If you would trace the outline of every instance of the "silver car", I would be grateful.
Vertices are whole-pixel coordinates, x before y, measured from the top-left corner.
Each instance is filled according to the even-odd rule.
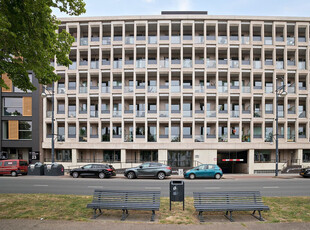
[[[170,176],[172,172],[171,167],[160,163],[150,162],[148,163],[144,163],[137,167],[126,169],[124,172],[124,177],[125,175],[128,179],[132,179],[140,177],[156,177],[161,180],[165,179],[166,176]]]

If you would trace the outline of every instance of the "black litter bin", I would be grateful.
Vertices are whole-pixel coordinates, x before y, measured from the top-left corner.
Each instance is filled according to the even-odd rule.
[[[61,164],[53,163],[55,164],[50,164],[44,165],[44,175],[49,176],[60,176],[64,175],[64,166]]]
[[[33,175],[37,176],[44,175],[44,165],[42,163],[38,162],[34,164],[30,164],[28,167],[28,175]]]
[[[184,191],[185,193],[184,186],[184,181],[170,181],[170,211],[171,209],[171,202],[183,202],[183,211],[185,206],[184,201]]]

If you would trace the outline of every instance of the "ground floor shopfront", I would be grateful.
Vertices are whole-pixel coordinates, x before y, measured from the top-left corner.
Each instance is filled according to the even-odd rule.
[[[40,161],[40,156],[39,151],[33,151],[33,149],[29,147],[27,148],[16,148],[18,147],[12,148],[7,148],[3,147],[0,153],[0,159],[20,159],[27,160],[30,164],[35,162]]]
[[[151,161],[156,162],[160,162],[171,166],[176,169],[179,168],[189,168],[197,166],[201,164],[217,164],[222,168],[224,173],[245,173],[249,174],[260,173],[275,173],[276,154],[275,149],[261,149],[235,150],[189,149],[103,149],[55,149],[55,162],[61,163],[68,169],[81,166],[90,163],[110,163],[116,168],[127,168],[136,166],[142,163]],[[310,149],[281,149],[279,152],[279,170],[292,165],[299,165],[302,167],[306,167],[310,166]],[[44,159],[45,163],[51,162],[51,150],[47,148],[44,152]]]

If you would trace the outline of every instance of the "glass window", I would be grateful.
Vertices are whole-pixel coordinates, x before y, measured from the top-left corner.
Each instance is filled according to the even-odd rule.
[[[119,162],[121,158],[121,155],[120,150],[104,150],[103,156],[104,158],[104,162]]]
[[[8,138],[8,121],[3,121],[2,124],[2,138],[3,140],[7,140]]]
[[[82,167],[85,169],[89,169],[92,168],[92,165],[87,165]]]
[[[23,110],[23,106],[22,97],[18,98],[12,97],[4,97],[3,100],[3,116],[19,116],[23,115],[22,112]]]
[[[310,162],[310,150],[303,150],[303,162]]]
[[[270,162],[271,160],[271,152],[268,150],[255,150],[254,157],[254,161],[257,162]]]
[[[57,107],[58,106],[57,114],[58,113],[63,113],[61,114],[65,113],[65,103],[58,103]]]
[[[156,151],[152,151],[144,150],[140,152],[140,160],[141,162],[152,161],[156,161],[154,162],[158,161],[158,152]]]
[[[72,160],[72,156],[71,149],[67,149],[63,150],[56,150],[56,160],[62,162],[68,162],[72,161],[71,158]]]
[[[19,139],[24,140],[31,140],[32,138],[32,122],[30,121],[19,121]]]
[[[71,136],[76,136],[76,126],[74,125],[69,125],[68,128],[68,135]]]
[[[74,81],[69,81],[68,86],[69,89],[76,89],[76,82]]]
[[[169,165],[173,167],[192,167],[193,159],[193,152],[191,151],[183,151],[173,150],[169,150],[168,153],[168,165]]]

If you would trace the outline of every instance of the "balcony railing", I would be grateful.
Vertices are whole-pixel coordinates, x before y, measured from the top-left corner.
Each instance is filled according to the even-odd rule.
[[[192,117],[192,110],[183,110],[183,117]]]
[[[107,134],[102,134],[101,141],[104,142],[110,142],[110,134],[109,133]]]
[[[146,63],[145,59],[139,59],[141,60],[136,60],[136,68],[145,68],[146,67]]]
[[[273,93],[273,86],[265,86],[265,93]]]
[[[137,110],[136,113],[136,117],[145,117],[145,111],[141,111]]]
[[[255,112],[254,110],[254,117],[258,117],[257,118],[261,117],[261,111],[256,110]]]
[[[215,139],[216,138],[216,134],[214,133],[207,133],[206,137],[207,135],[207,139]]]
[[[91,110],[90,113],[90,117],[98,117],[98,111],[94,110]]]
[[[262,62],[260,61],[253,61],[253,68],[256,69],[261,69],[262,67]]]
[[[108,86],[102,86],[101,88],[101,92],[104,93],[109,93],[110,91],[110,87]]]
[[[171,134],[171,142],[180,142],[180,135],[175,135]]]
[[[133,142],[133,135],[131,134],[125,134],[124,137],[124,142]]]
[[[122,36],[114,36],[113,39],[113,41],[120,42],[124,39],[123,38]]]
[[[150,142],[157,142],[157,137],[158,136],[149,134],[147,138],[147,141]]]
[[[84,37],[86,38],[80,38],[80,45],[83,46],[87,46],[88,44],[88,37]]]
[[[122,111],[116,110],[114,110],[113,113],[113,117],[121,117],[122,115]]]
[[[208,110],[210,111],[206,111],[206,117],[216,117],[216,111],[214,110]]]
[[[218,92],[220,93],[224,93],[228,92],[228,87],[226,86],[220,86],[219,84],[218,88]]]
[[[172,35],[171,38],[171,43],[174,44],[180,44],[181,42],[181,37],[179,36]]]
[[[195,36],[195,43],[198,44],[203,44],[204,42],[204,36]]]
[[[148,43],[151,44],[157,44],[157,36],[148,36]]]
[[[230,60],[230,67],[233,68],[239,68],[239,61],[237,60]]]
[[[273,44],[272,37],[266,37],[265,35],[264,40],[264,44],[267,45],[272,45]]]
[[[70,64],[68,69],[71,70],[75,70],[77,68],[77,64],[76,61],[72,61],[72,64]]]
[[[204,88],[205,90],[204,86],[200,85],[196,85],[195,88],[195,92],[198,93],[204,93]]]
[[[160,60],[160,68],[168,68],[169,66],[169,59],[164,59],[166,60]]]
[[[242,65],[250,65],[250,60],[242,60]]]
[[[306,111],[300,111],[298,117],[301,118],[305,118],[306,116]]]
[[[148,92],[151,93],[156,93],[157,91],[157,86],[148,86]]]
[[[207,60],[206,63],[206,67],[209,68],[216,68],[216,60]]]
[[[287,91],[288,93],[292,94],[296,92],[295,89],[295,85],[290,85],[292,86],[288,86]]]
[[[231,117],[233,118],[237,118],[241,115],[238,114],[240,114],[239,110],[231,110]]]
[[[183,35],[183,40],[186,40],[184,41],[188,40],[192,40],[193,36],[192,38],[192,35]]]
[[[76,111],[68,111],[68,118],[75,118],[76,116]]]
[[[161,110],[163,111],[159,111],[159,117],[169,117],[169,111]]]
[[[192,60],[188,59],[184,59],[183,62],[183,68],[192,68]]]
[[[87,87],[85,86],[80,86],[79,89],[79,93],[87,93]]]
[[[249,134],[247,135],[242,135],[242,142],[250,142],[251,140],[250,139],[250,135]]]
[[[121,69],[122,67],[122,60],[114,60],[113,63],[113,68],[116,69]]]
[[[99,67],[99,61],[91,61],[91,67],[90,65],[91,69],[98,69]]]
[[[204,142],[204,135],[195,135],[195,142]]]
[[[105,45],[110,45],[111,43],[111,37],[102,37],[102,44]]]
[[[227,44],[227,36],[218,36],[218,44]]]
[[[176,93],[180,92],[180,86],[171,86],[171,92]]]
[[[217,38],[216,37],[215,35],[208,35],[206,37],[208,42],[209,41],[213,41]]]
[[[126,36],[125,39],[125,44],[134,44],[134,36]]]
[[[306,68],[306,62],[304,61],[299,61],[298,64],[298,69],[303,70],[307,69]]]
[[[250,37],[248,36],[241,36],[241,43],[244,44],[249,44],[250,42]]]
[[[242,93],[250,93],[251,91],[251,87],[249,86],[242,86]]]
[[[295,142],[295,134],[287,134],[287,142]]]
[[[102,65],[107,66],[109,66],[111,64],[110,60],[104,59],[102,61]]]
[[[276,69],[284,69],[284,62],[282,61],[276,61]]]
[[[134,92],[134,86],[124,86],[124,92],[126,93],[130,93]]]
[[[227,134],[223,134],[225,135],[219,135],[218,138],[218,142],[228,142],[228,139]]]
[[[290,46],[294,46],[295,44],[295,38],[293,37],[287,37],[287,45]]]
[[[88,61],[86,60],[81,60],[79,63],[80,66],[87,66],[88,65]]]
[[[125,60],[125,65],[133,65],[134,64],[134,60]]]

